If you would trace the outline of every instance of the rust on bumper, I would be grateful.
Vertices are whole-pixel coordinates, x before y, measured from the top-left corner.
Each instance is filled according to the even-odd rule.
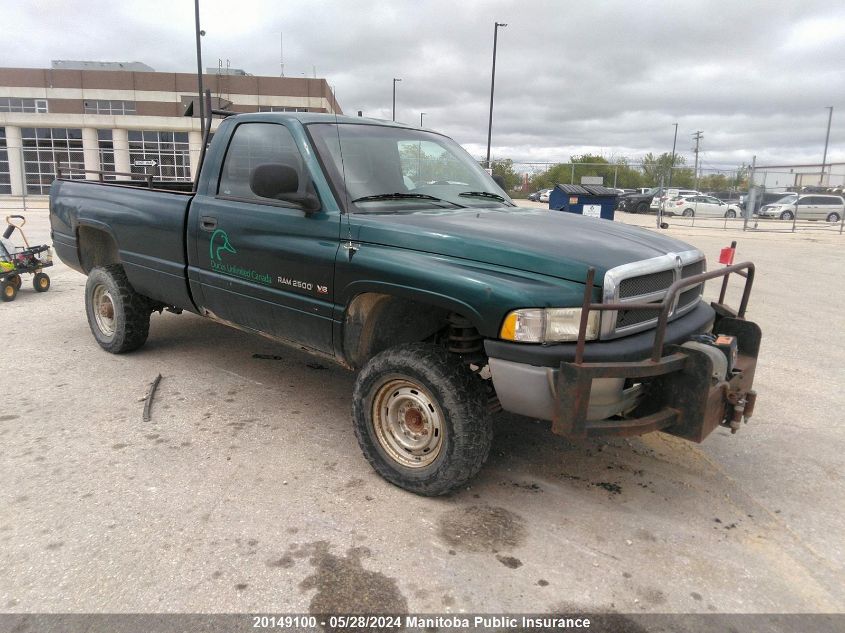
[[[662,302],[654,304],[592,304],[594,269],[589,270],[582,309],[581,324],[574,362],[561,362],[557,385],[556,409],[552,424],[553,433],[572,437],[591,437],[603,435],[631,436],[659,430],[699,443],[719,425],[729,426],[734,433],[753,411],[756,394],[752,389],[762,332],[756,324],[744,319],[754,276],[754,264],[745,262],[679,280],[670,287]],[[733,371],[724,379],[714,383],[712,361],[707,354],[696,349],[663,344],[669,315],[676,297],[683,289],[717,277],[724,277],[719,301],[712,303],[717,315],[713,332],[737,337],[738,355]],[[611,363],[584,363],[583,358],[589,310],[615,310],[619,309],[647,309],[660,311],[651,357],[644,361]],[[635,409],[624,418],[588,421],[587,412],[593,378],[625,378],[643,385],[645,392]],[[739,310],[733,311],[724,304],[728,278],[733,273],[746,279]]]

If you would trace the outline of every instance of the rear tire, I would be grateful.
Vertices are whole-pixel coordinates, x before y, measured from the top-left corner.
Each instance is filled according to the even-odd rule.
[[[726,213],[725,217],[728,218],[736,218],[737,216],[736,211],[734,210],[728,210]]]
[[[14,275],[9,281],[13,282],[14,283],[17,290],[21,290],[20,289],[22,285],[22,279],[20,275]]]
[[[415,343],[397,346],[375,356],[365,365],[356,379],[353,398],[353,415],[354,431],[365,457],[378,474],[396,486],[417,494],[429,496],[443,495],[463,486],[479,471],[487,458],[492,440],[492,426],[482,382],[455,356],[437,346]]]
[[[693,209],[686,209],[682,212],[683,217],[694,217],[695,213]]]
[[[827,216],[826,220],[831,223],[835,223],[840,221],[840,217],[838,213],[834,212],[832,212]]]
[[[151,307],[147,298],[135,292],[128,280],[121,265],[115,264],[104,267],[94,268],[89,274],[85,291],[86,312],[90,328],[98,344],[108,352],[116,354],[132,351],[142,346],[148,337]]]
[[[12,279],[5,281],[0,285],[0,292],[2,292],[2,300],[5,302],[9,302],[13,301],[16,297],[18,291],[18,287]]]
[[[34,289],[38,292],[45,292],[49,290],[50,286],[50,279],[48,275],[42,272],[38,272],[40,273],[36,273],[33,279],[33,285]]]
[[[791,211],[785,211],[780,214],[779,218],[782,220],[791,220],[795,217]]]

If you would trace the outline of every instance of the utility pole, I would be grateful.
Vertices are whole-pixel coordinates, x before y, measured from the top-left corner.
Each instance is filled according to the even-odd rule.
[[[393,78],[393,98],[392,119],[395,123],[396,120],[396,83],[403,80],[400,78]]]
[[[700,141],[703,137],[703,131],[696,131],[693,135],[693,139],[695,140],[696,144],[693,150],[695,154],[695,158],[694,175],[695,181],[694,188],[698,191],[699,172],[698,174],[699,156],[699,151]]]
[[[499,27],[507,27],[507,23],[502,23],[494,22],[494,40],[492,64],[491,90],[490,99],[487,146],[486,161],[487,170],[491,168],[490,158],[491,150],[492,120],[493,112],[493,105],[495,78],[497,43],[497,35]]]
[[[284,72],[284,68],[283,45],[283,34],[284,33],[280,32],[280,78],[285,76]]]
[[[667,187],[671,187],[673,173],[674,169],[675,157],[676,146],[678,127],[678,123],[674,123],[674,134],[670,166],[669,173],[668,183]]]
[[[205,34],[200,28],[199,0],[195,0],[195,28],[196,44],[197,68],[199,107],[201,126],[201,135],[205,140],[205,111],[203,82],[203,75],[201,51],[201,36]]]
[[[420,115],[420,127],[423,127],[423,117],[426,113],[425,112],[421,112]]]
[[[825,171],[826,163],[826,159],[828,148],[831,125],[832,118],[833,106],[829,106],[825,108],[829,110],[829,116],[827,126],[826,138],[825,142],[821,172],[819,181],[819,185],[822,185]]]

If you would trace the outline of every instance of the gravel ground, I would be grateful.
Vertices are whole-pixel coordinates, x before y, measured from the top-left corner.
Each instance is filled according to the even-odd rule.
[[[551,434],[547,424],[507,415],[498,416],[491,460],[470,487],[447,498],[426,499],[401,491],[377,477],[362,458],[349,422],[353,375],[302,354],[191,315],[154,315],[148,345],[137,353],[117,358],[100,350],[89,333],[83,306],[84,277],[59,264],[51,270],[52,290],[42,296],[26,285],[15,302],[0,305],[3,338],[0,361],[7,388],[0,414],[0,545],[0,609],[10,612],[323,612],[355,609],[400,612],[548,612],[562,610],[681,613],[845,612],[845,517],[843,397],[845,237],[824,233],[786,235],[690,228],[672,220],[668,232],[703,249],[712,263],[731,239],[739,240],[739,259],[755,260],[759,270],[749,316],[764,328],[755,418],[735,436],[720,428],[699,446],[658,433],[638,438],[570,442]],[[29,213],[32,241],[46,242],[50,231],[44,210]],[[141,420],[145,391],[158,373],[163,375],[148,423]],[[652,226],[654,217],[621,215],[618,220]],[[256,352],[279,360],[254,359]]]

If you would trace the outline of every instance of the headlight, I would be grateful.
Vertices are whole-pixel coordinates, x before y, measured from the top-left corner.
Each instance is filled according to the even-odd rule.
[[[523,309],[512,311],[506,316],[500,331],[500,337],[505,340],[520,342],[549,343],[558,342],[577,341],[581,317],[582,308],[549,308],[547,309]],[[599,311],[592,311],[588,316],[586,332],[586,340],[593,340],[598,338],[600,318]]]

